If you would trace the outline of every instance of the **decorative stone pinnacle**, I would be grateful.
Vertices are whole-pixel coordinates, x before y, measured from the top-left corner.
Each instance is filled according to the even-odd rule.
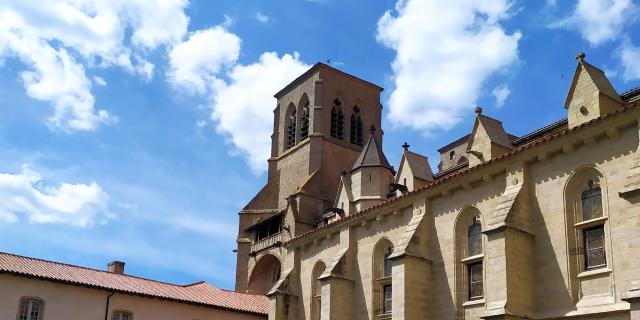
[[[410,146],[407,142],[403,142],[405,143],[402,145],[402,147],[404,150],[408,150]]]
[[[369,130],[371,134],[374,134],[376,130],[376,129],[375,125],[371,125],[370,130]]]
[[[576,56],[576,60],[581,61],[583,61],[586,56],[586,55],[583,51],[579,52]]]
[[[478,106],[476,108],[475,106],[474,112],[479,115],[482,114],[482,108]]]

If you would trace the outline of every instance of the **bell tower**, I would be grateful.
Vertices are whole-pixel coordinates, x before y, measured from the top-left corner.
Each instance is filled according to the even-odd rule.
[[[318,63],[274,95],[278,103],[274,111],[274,123],[266,186],[239,212],[239,220],[236,280],[236,290],[265,294],[279,277],[279,273],[283,271],[281,243],[313,228],[320,222],[325,210],[331,207],[336,195],[342,169],[350,169],[365,145],[363,129],[372,126],[379,128],[381,123],[380,87],[322,63]],[[382,141],[382,131],[378,130],[374,133],[376,141]],[[263,262],[271,265],[263,267]]]

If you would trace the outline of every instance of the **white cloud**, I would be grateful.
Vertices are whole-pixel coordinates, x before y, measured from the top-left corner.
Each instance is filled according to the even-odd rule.
[[[559,27],[578,31],[584,39],[588,41],[592,46],[597,46],[608,41],[617,39],[622,33],[625,24],[633,20],[633,18],[637,13],[637,7],[633,4],[631,0],[579,0],[572,14],[568,17],[552,25],[552,27]]]
[[[266,23],[268,22],[270,18],[266,15],[261,12],[257,12],[255,15],[255,17],[258,21],[262,23]]]
[[[463,113],[472,108],[480,93],[484,81],[497,71],[507,67],[517,60],[520,33],[507,34],[500,22],[512,16],[510,9],[511,3],[506,0],[476,1],[399,0],[396,5],[395,12],[386,12],[379,21],[377,37],[379,42],[396,51],[396,56],[392,66],[395,86],[388,102],[390,109],[389,117],[394,124],[430,132],[436,129],[448,129],[459,122]]]
[[[173,48],[169,54],[170,64],[170,69],[168,73],[168,79],[176,87],[183,88],[192,93],[196,93],[203,94],[207,92],[208,88],[215,79],[217,75],[223,68],[232,66],[238,58],[240,50],[241,42],[240,38],[219,26],[208,29],[197,31],[190,35],[188,40],[178,44]]]
[[[152,50],[162,45],[168,46],[181,40],[186,32],[188,19],[184,13],[187,0],[149,1],[138,0],[126,1],[69,0],[40,1],[36,2],[14,0],[0,3],[0,60],[8,56],[17,57],[28,68],[20,73],[28,95],[35,99],[48,102],[54,107],[54,114],[48,119],[51,126],[68,130],[93,130],[101,123],[115,122],[105,110],[94,110],[94,98],[91,92],[91,82],[84,71],[88,67],[104,67],[118,66],[131,73],[150,79],[153,73],[153,65],[144,57]]]
[[[621,61],[623,72],[623,76],[625,81],[636,80],[640,79],[640,48],[633,45],[630,39],[625,39],[622,44],[619,50],[619,54]]]
[[[98,76],[94,76],[93,79],[95,83],[99,86],[106,86],[107,84],[107,83],[103,78]]]
[[[247,65],[237,65],[227,74],[229,81],[217,80],[213,88],[213,110],[212,117],[217,126],[218,132],[227,135],[230,141],[239,153],[247,157],[251,169],[257,172],[266,171],[266,161],[270,154],[271,145],[269,136],[272,130],[273,118],[273,111],[276,106],[276,101],[272,94],[281,89],[295,78],[307,70],[310,66],[299,60],[298,54],[291,55],[287,54],[280,57],[274,52],[263,53],[258,62]]]
[[[30,222],[39,223],[59,223],[72,225],[80,227],[86,227],[113,217],[108,208],[109,197],[97,183],[85,184],[72,184],[63,182],[56,186],[44,186],[43,178],[40,174],[23,165],[21,173],[17,174],[0,173],[0,220],[16,223],[24,215]]]
[[[502,107],[505,103],[511,92],[509,88],[505,83],[494,88],[491,93],[495,98],[496,100],[496,106],[498,107]]]

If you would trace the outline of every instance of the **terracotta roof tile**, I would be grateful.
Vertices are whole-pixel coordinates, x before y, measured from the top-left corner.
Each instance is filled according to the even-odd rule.
[[[179,285],[132,276],[61,263],[0,252],[0,274],[10,274],[18,276],[38,278],[44,280],[116,292],[153,298],[158,298],[183,303],[255,314],[268,314],[268,300],[265,296],[241,293],[217,288],[205,282],[199,282],[187,285]]]

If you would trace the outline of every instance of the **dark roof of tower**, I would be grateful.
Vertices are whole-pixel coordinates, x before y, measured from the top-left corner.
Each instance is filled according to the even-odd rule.
[[[372,133],[367,143],[360,154],[352,168],[352,171],[362,167],[382,166],[391,169],[391,167],[389,163],[377,142],[373,133]]]
[[[345,72],[323,63],[319,62],[314,65],[308,70],[288,84],[274,95],[275,98],[279,98],[288,92],[294,87],[298,85],[301,82],[306,80],[310,76],[320,69],[329,70],[337,73],[359,82],[375,88],[380,91],[384,90],[383,88],[373,83],[360,78]]]

